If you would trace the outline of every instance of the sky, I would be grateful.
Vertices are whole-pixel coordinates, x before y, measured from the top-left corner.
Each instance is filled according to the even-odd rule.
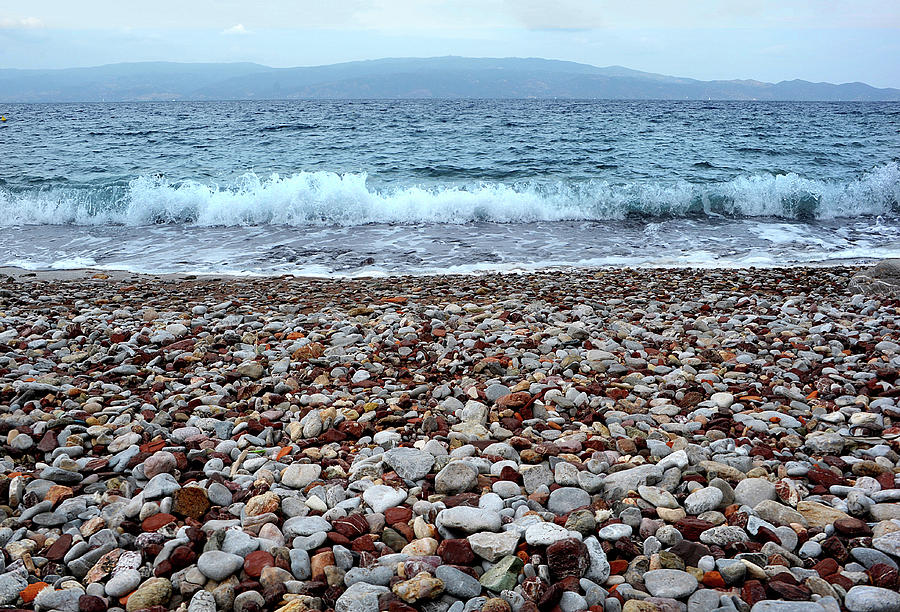
[[[863,81],[879,87],[900,87],[900,0],[330,0],[156,0],[147,3],[124,0],[31,0],[27,2],[0,1],[0,68],[55,68],[96,65],[128,61],[250,61],[277,67],[316,65],[364,59],[453,55],[480,57],[541,57],[582,62],[600,66],[620,65],[635,69],[701,79],[753,79],[772,82],[797,78],[833,82]]]

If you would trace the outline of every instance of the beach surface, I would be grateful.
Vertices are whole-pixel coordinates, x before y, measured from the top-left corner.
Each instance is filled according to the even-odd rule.
[[[859,267],[748,269],[590,269],[508,274],[341,279],[156,276],[93,270],[40,271],[0,268],[0,511],[6,514],[0,532],[7,571],[0,578],[0,605],[42,610],[301,610],[466,612],[743,610],[870,611],[899,610],[900,514],[900,333],[897,297],[852,280]]]

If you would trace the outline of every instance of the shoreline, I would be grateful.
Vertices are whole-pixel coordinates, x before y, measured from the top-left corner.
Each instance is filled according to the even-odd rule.
[[[695,266],[682,265],[662,266],[636,266],[614,265],[583,267],[570,265],[498,270],[479,270],[468,272],[457,272],[417,274],[398,274],[378,273],[370,275],[309,275],[284,273],[280,274],[196,273],[171,272],[167,273],[134,272],[127,270],[84,267],[68,269],[32,269],[15,266],[0,266],[0,278],[7,277],[19,281],[85,281],[89,280],[138,281],[147,280],[177,282],[186,280],[231,281],[268,281],[276,279],[288,279],[300,281],[332,281],[336,282],[359,281],[380,281],[396,278],[406,279],[453,278],[474,278],[494,276],[523,276],[548,274],[587,275],[607,271],[629,270],[658,272],[677,271],[730,271],[734,273],[773,270],[808,269],[850,270],[857,272],[873,267],[886,260],[875,260],[864,263],[827,262],[795,264],[779,266]]]

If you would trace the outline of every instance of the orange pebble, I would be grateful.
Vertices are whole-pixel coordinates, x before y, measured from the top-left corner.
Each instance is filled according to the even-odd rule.
[[[33,602],[39,592],[50,585],[45,582],[37,582],[27,586],[26,588],[19,592],[23,601],[27,604]]]

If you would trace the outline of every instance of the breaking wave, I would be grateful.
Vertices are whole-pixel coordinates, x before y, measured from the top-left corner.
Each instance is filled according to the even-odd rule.
[[[888,215],[900,212],[900,165],[893,163],[876,168],[849,182],[807,179],[794,174],[745,176],[721,183],[633,183],[621,185],[601,181],[452,184],[437,186],[413,185],[375,188],[368,184],[366,173],[299,172],[288,176],[247,174],[229,186],[188,181],[172,183],[160,178],[138,177],[125,186],[93,188],[48,188],[16,192],[0,186],[0,225],[122,225],[177,224],[211,226],[259,225],[318,226],[348,226],[377,223],[394,224],[462,224],[476,222],[506,223],[575,220],[615,220],[633,217],[681,217],[690,216],[763,217],[809,220]]]

